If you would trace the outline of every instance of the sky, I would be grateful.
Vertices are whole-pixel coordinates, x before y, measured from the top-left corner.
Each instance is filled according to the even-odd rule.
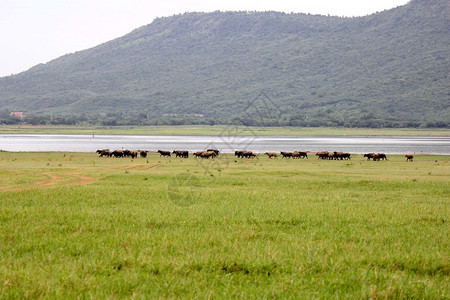
[[[126,34],[139,27],[149,24],[156,18],[187,12],[234,11],[275,11],[318,14],[350,17],[367,15],[406,4],[410,0],[223,0],[217,1],[209,0],[69,0],[0,0],[0,77],[20,73],[40,63],[45,63],[62,55],[90,48]]]

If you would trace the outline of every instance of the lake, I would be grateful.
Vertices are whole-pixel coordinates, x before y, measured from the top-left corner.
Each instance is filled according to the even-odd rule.
[[[7,151],[17,151],[32,152],[49,151],[72,152],[94,152],[98,149],[142,149],[154,151],[159,150],[171,150],[180,149],[192,151],[203,150],[209,148],[216,148],[223,152],[232,152],[245,149],[257,152],[302,151],[338,151],[354,153],[381,152],[388,154],[401,154],[408,153],[450,155],[450,137],[422,137],[400,136],[237,136],[233,135],[211,136],[144,135],[76,135],[54,134],[0,134],[0,149]]]

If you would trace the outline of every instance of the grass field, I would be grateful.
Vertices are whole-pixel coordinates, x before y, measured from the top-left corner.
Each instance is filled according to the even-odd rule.
[[[307,160],[270,160],[265,157],[253,160],[236,160],[231,155],[212,160],[164,158],[152,153],[148,158],[128,159],[99,158],[93,153],[22,153],[0,152],[0,298],[267,298],[330,298],[449,299],[450,251],[449,243],[450,199],[449,194],[450,156],[416,156],[414,162],[408,164],[403,156],[390,156],[388,161],[372,162],[355,155],[351,161],[323,161],[312,157]]]
[[[217,125],[213,126],[200,125],[192,126],[187,125],[183,126],[115,126],[114,127],[92,126],[83,127],[81,126],[32,126],[28,125],[14,126],[4,125],[0,127],[0,133],[18,134],[23,133],[48,134],[99,134],[142,135],[221,135],[231,129],[235,130],[236,126]],[[302,127],[239,127],[239,135],[292,135],[303,136],[330,135],[335,136],[339,135],[386,136],[450,136],[450,130],[446,129],[399,129],[385,128],[381,129],[359,128],[332,128],[310,127],[306,128]]]

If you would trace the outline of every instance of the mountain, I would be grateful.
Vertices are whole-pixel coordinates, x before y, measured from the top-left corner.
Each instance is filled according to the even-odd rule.
[[[243,117],[250,123],[317,126],[448,126],[450,118],[449,109],[449,54],[450,2],[446,0],[412,0],[406,5],[363,17],[349,18],[304,14],[288,14],[276,12],[233,12],[189,13],[156,19],[150,24],[137,29],[124,36],[90,49],[66,55],[16,75],[0,78],[0,108],[38,114],[78,114],[107,116],[139,114],[149,119],[193,115],[214,120],[225,121]],[[255,105],[267,107],[265,112],[255,109]]]

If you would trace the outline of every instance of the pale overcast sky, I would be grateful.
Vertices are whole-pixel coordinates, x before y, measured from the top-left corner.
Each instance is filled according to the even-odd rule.
[[[301,12],[305,13],[344,16],[362,16],[406,4],[410,0],[229,0],[214,1],[210,0],[89,0],[0,0],[0,35],[1,39],[0,54],[0,76],[5,76],[22,72],[37,64],[47,62],[62,55],[86,49],[126,34],[134,29],[152,22],[156,17],[169,16],[179,13],[197,11],[209,12],[217,10],[226,11],[235,10]]]

